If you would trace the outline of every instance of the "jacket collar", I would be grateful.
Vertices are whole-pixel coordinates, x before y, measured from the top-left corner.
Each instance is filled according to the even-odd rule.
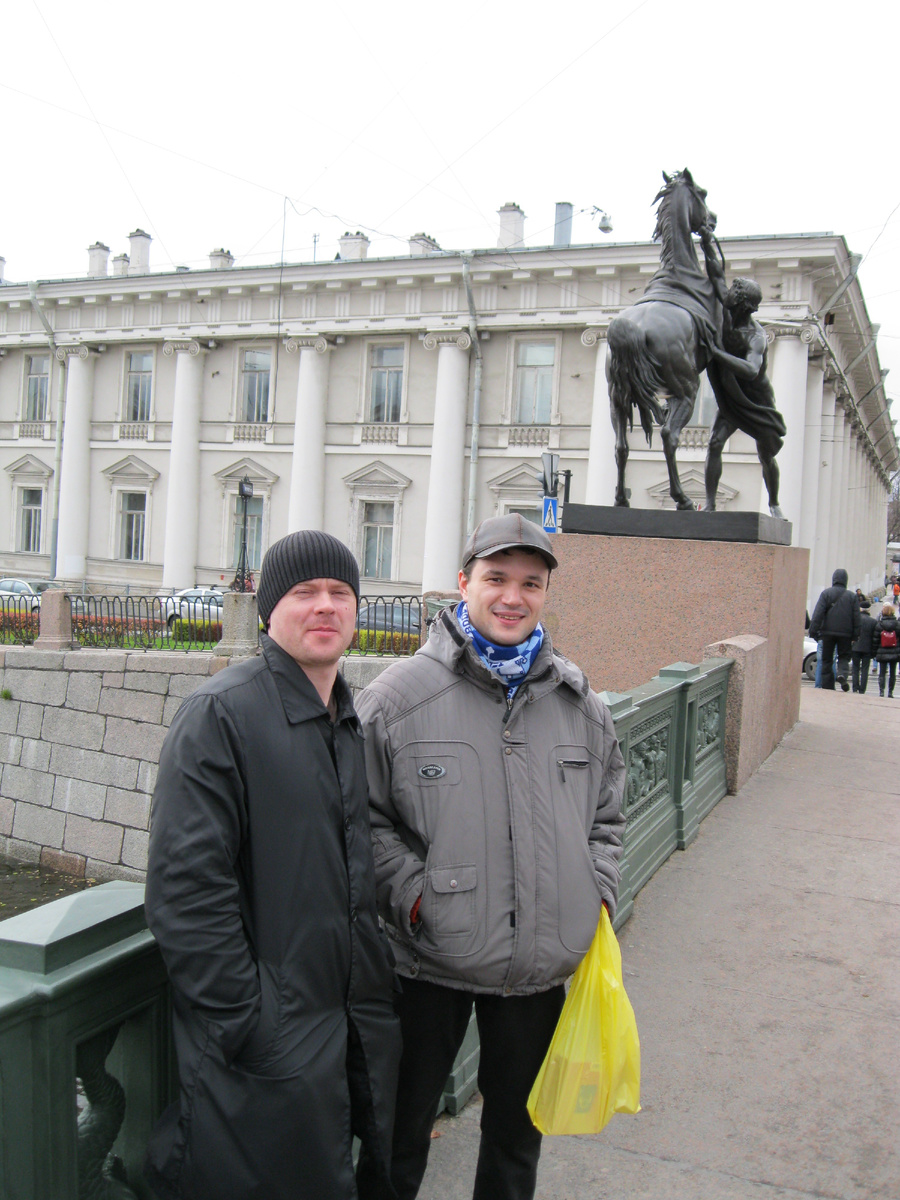
[[[497,686],[497,678],[483,665],[470,640],[464,633],[452,608],[444,608],[432,624],[429,637],[421,652],[441,662],[454,673],[465,675],[481,686],[493,689]],[[545,627],[543,643],[529,672],[521,686],[527,686],[537,695],[564,683],[579,695],[585,695],[589,689],[587,679],[578,667],[553,650],[551,638]]]
[[[294,659],[266,634],[261,634],[262,653],[271,673],[289,724],[295,724],[329,715],[309,677]],[[334,695],[337,706],[337,722],[348,720],[358,726],[358,721],[352,701],[352,693],[339,670],[334,687]]]

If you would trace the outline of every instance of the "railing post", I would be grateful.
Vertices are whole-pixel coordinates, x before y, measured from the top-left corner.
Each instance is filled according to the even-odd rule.
[[[259,641],[259,619],[256,593],[241,593],[225,592],[223,599],[222,622],[222,640],[213,648],[216,654],[223,657],[247,657],[257,654]]]
[[[42,596],[40,615],[40,634],[34,644],[36,649],[45,650],[69,650],[79,647],[73,642],[72,625],[71,602],[65,590],[61,588],[46,589]]]

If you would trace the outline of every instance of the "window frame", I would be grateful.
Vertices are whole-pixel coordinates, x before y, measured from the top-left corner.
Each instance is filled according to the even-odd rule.
[[[114,486],[113,494],[114,498],[115,526],[114,561],[129,564],[143,564],[149,561],[149,546],[151,493],[149,488],[131,485]],[[124,505],[126,496],[142,496],[144,501],[143,510],[133,510],[136,512],[140,511],[143,518],[141,536],[141,557],[126,556],[123,552],[125,547],[125,519],[127,515]]]
[[[547,428],[560,424],[559,402],[562,347],[562,331],[536,329],[512,334],[508,339],[507,360],[507,381],[505,403],[502,418],[502,424],[524,428]],[[554,355],[552,371],[550,412],[547,421],[535,422],[522,422],[518,420],[518,371],[519,347],[525,343],[553,343]]]
[[[49,351],[45,353],[26,353],[24,357],[24,370],[20,422],[26,424],[45,424],[49,421],[50,405],[50,388],[52,369],[53,356]],[[43,415],[39,417],[28,415],[30,384],[31,380],[40,378],[46,381],[46,393],[44,397]],[[31,369],[31,365],[35,358],[45,358],[47,362],[47,372],[36,376]]]
[[[36,485],[32,482],[26,483],[18,483],[14,485],[16,490],[15,519],[16,523],[15,548],[16,553],[35,555],[44,554],[45,527],[46,523],[44,517],[47,498],[46,486]],[[37,508],[38,518],[38,527],[37,548],[29,549],[24,546],[25,539],[23,525],[26,508],[24,494],[27,490],[40,493],[40,503]],[[29,511],[33,511],[35,506],[27,506]]]
[[[399,444],[405,444],[406,427],[409,422],[408,406],[411,338],[407,335],[390,336],[384,335],[364,337],[360,339],[359,389],[355,422],[357,444],[361,439],[363,426],[377,426],[381,428],[398,428]],[[403,356],[399,419],[395,422],[375,422],[370,419],[370,407],[372,368],[372,350],[380,347],[386,348],[393,347],[403,348]]]
[[[361,580],[382,580],[394,578],[393,562],[394,556],[393,544],[397,526],[397,499],[382,497],[377,499],[362,500],[360,510],[360,554]],[[376,560],[383,563],[384,557],[382,530],[390,528],[390,543],[388,573],[370,575],[366,572],[368,545],[368,535],[371,530],[376,530]],[[391,513],[390,523],[382,522],[377,523],[367,520],[367,508],[376,505],[390,507]]]
[[[129,425],[149,425],[153,419],[154,411],[154,393],[156,358],[153,348],[144,347],[140,349],[126,349],[125,354],[124,377],[124,386],[122,406],[122,423]],[[149,376],[146,416],[132,416],[130,408],[131,400],[131,380],[134,375],[142,377]],[[139,354],[150,358],[150,370],[137,372],[132,370],[131,363],[134,356]]]
[[[235,387],[233,411],[233,424],[238,425],[253,425],[263,427],[271,425],[273,418],[272,410],[274,394],[275,348],[272,343],[251,342],[236,346],[237,357],[235,373]],[[244,377],[247,369],[245,365],[247,353],[262,353],[269,355],[268,379],[266,395],[265,416],[261,419],[247,419],[244,408]],[[261,376],[263,372],[253,371],[254,375]]]

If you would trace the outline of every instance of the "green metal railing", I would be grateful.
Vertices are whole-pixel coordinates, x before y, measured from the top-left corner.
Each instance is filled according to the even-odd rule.
[[[113,1194],[106,1185],[114,1180],[141,1200],[151,1197],[139,1172],[146,1142],[157,1116],[176,1095],[177,1084],[170,1039],[168,986],[160,955],[144,921],[141,885],[121,882],[97,886],[0,923],[0,1140],[0,1195],[6,1200],[89,1200]],[[700,665],[674,664],[646,684],[625,695],[603,694],[612,712],[626,764],[626,823],[617,928],[629,918],[636,894],[675,849],[684,848],[695,838],[702,820],[725,793],[725,717],[730,659],[711,659]],[[475,1090],[478,1062],[477,1034],[472,1027],[443,1094],[445,1108],[456,1113]]]

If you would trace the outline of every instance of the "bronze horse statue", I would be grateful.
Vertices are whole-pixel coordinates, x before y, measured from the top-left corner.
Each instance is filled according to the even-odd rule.
[[[670,483],[670,494],[679,510],[695,507],[682,488],[675,459],[681,432],[692,416],[699,385],[699,377],[710,359],[710,349],[721,327],[721,306],[705,270],[699,264],[692,235],[715,227],[716,217],[706,205],[706,191],[695,184],[688,169],[669,176],[663,172],[664,184],[653,201],[658,205],[654,240],[661,241],[661,264],[640,301],[614,318],[609,325],[606,370],[609,387],[611,418],[616,437],[617,484],[614,504],[628,507],[624,474],[629,453],[627,435],[632,426],[635,406],[649,446],[654,422],[659,423]]]

